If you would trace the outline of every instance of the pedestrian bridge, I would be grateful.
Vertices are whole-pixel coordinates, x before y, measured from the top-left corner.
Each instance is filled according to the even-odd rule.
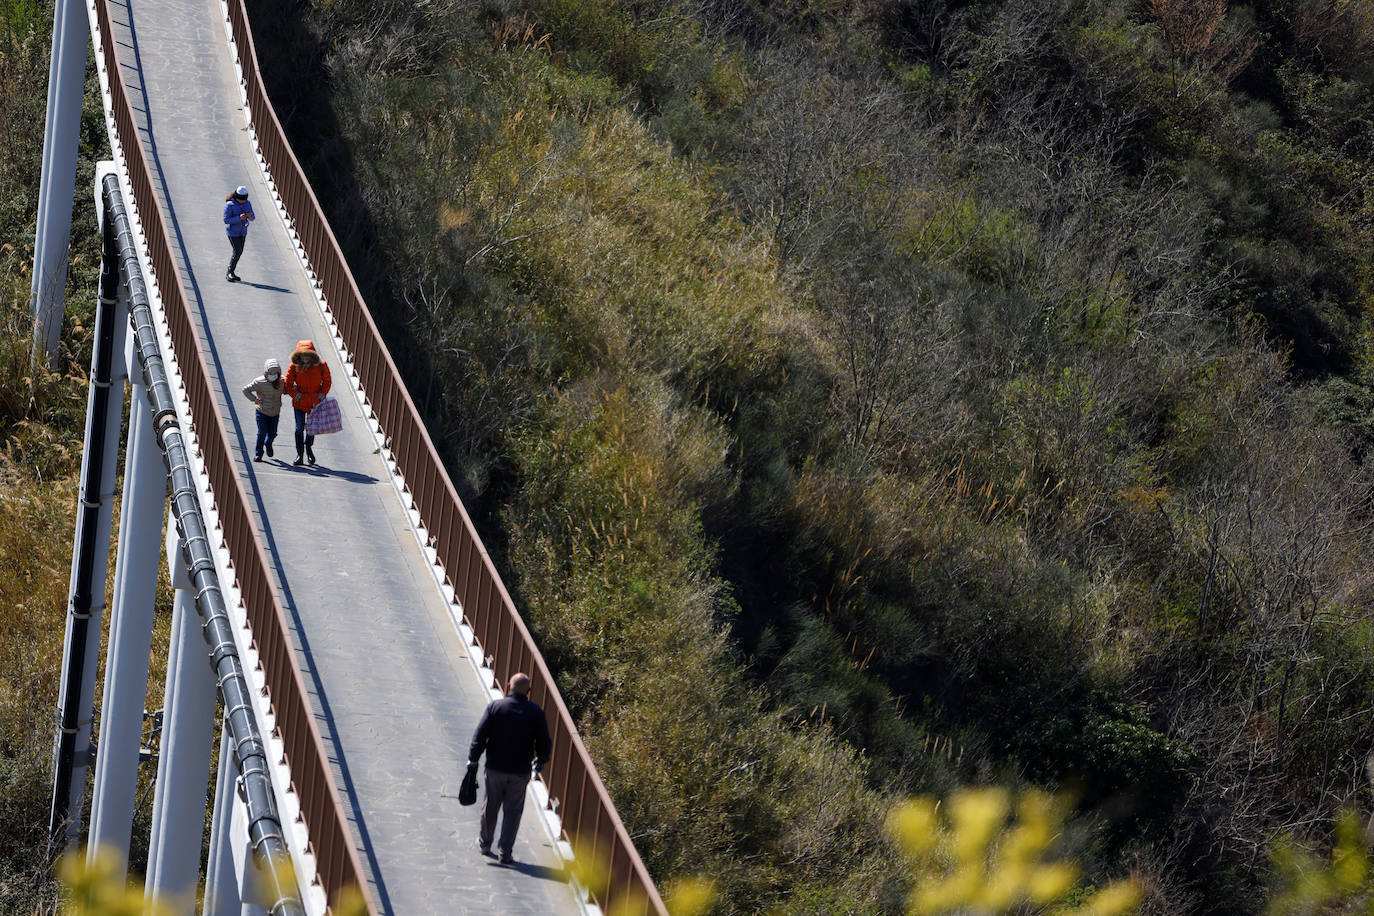
[[[369,913],[665,912],[544,664],[441,464],[265,94],[243,0],[59,0],[55,31],[54,80],[64,31],[91,29],[114,160],[96,176],[106,241],[86,455],[77,553],[96,557],[83,587],[75,563],[53,821],[63,843],[82,839],[84,786],[94,783],[88,840],[127,858],[156,574],[164,549],[177,591],[148,875],[149,894],[185,911],[205,868],[204,913],[337,911],[349,888],[360,888]],[[513,867],[482,857],[475,844],[477,811],[456,801],[469,741],[483,707],[516,670],[530,673],[554,737],[553,761],[531,788]],[[290,410],[283,416],[274,459],[253,463],[254,407],[239,392],[271,356],[283,362],[301,338],[311,338],[330,369],[345,428],[316,442],[317,466],[294,467]],[[132,391],[105,690],[93,742],[91,710],[115,466],[125,374]],[[221,217],[226,193],[247,184],[257,214],[234,285],[223,278],[229,252]],[[591,889],[569,879],[574,848],[579,862],[610,877]],[[216,733],[220,760],[213,798],[206,791]],[[206,861],[200,856],[207,802],[214,814]]]

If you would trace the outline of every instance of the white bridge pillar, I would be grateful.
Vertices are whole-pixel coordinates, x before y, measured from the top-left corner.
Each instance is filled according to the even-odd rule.
[[[239,895],[230,840],[230,824],[233,806],[237,800],[235,795],[238,772],[227,720],[222,723],[219,745],[219,766],[214,799],[211,832],[206,871],[206,880],[203,912],[204,916],[233,913],[237,916],[242,906]]]
[[[50,364],[56,357],[64,308],[76,169],[86,55],[90,40],[86,8],[82,0],[55,0],[53,34],[36,233],[30,308],[35,323],[33,350],[36,357],[45,357]]]
[[[240,792],[240,772],[226,718],[221,730],[219,767],[214,802],[202,916],[268,916],[268,909],[263,904],[272,900],[267,881],[253,855],[247,827],[247,809]]]
[[[121,875],[126,869],[136,795],[140,747],[142,731],[166,495],[166,473],[152,425],[151,411],[140,371],[129,371],[132,389],[120,525],[98,753],[96,762],[89,845],[92,858],[99,851],[116,854]],[[133,334],[129,334],[125,350],[126,365],[134,368]]]
[[[191,582],[180,547],[180,537],[174,525],[167,526],[167,557],[176,591],[164,706],[163,727],[155,793],[146,887],[147,898],[181,909],[194,900],[200,864],[213,726],[215,722],[216,683],[202,633]]]

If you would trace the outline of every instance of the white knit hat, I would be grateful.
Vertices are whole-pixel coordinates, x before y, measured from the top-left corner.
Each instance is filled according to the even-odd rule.
[[[239,186],[235,192],[236,196],[244,197],[248,197],[248,190],[246,186]]]

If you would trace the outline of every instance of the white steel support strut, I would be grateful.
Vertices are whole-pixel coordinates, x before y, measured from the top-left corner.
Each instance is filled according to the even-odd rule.
[[[173,615],[166,661],[166,676],[164,690],[162,731],[159,745],[160,749],[155,773],[154,794],[150,819],[150,840],[145,872],[145,888],[150,890],[155,882],[159,847],[165,834],[162,824],[162,810],[165,803],[165,779],[166,751],[170,726],[170,719],[176,700],[173,690],[173,683],[181,642],[178,631],[184,622],[184,615],[179,614],[175,602],[178,595],[174,595]]]
[[[231,736],[226,719],[221,729],[219,744],[219,769],[214,799],[210,840],[208,854],[203,912],[207,916],[230,913],[239,916],[242,908],[232,840],[231,824],[234,806],[238,801],[236,794],[238,768],[235,762]]]
[[[164,716],[147,875],[147,898],[178,910],[193,901],[197,886],[206,806],[206,792],[215,717],[216,685],[200,623],[191,582],[181,548],[180,534],[170,526],[167,536],[167,556],[175,590],[173,630],[164,704]]]
[[[113,592],[100,733],[100,750],[96,763],[89,843],[92,858],[100,851],[116,855],[120,874],[126,869],[135,801],[156,591],[159,568],[166,497],[166,472],[154,432],[151,411],[141,372],[131,371],[130,413],[120,525]],[[130,335],[125,358],[127,366],[135,366]]]
[[[51,361],[56,357],[65,302],[65,289],[74,195],[86,52],[90,40],[85,3],[80,0],[55,0],[52,46],[30,307],[34,321],[34,355]]]

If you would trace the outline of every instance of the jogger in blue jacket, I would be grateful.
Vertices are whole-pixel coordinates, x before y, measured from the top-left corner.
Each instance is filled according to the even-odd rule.
[[[238,282],[242,279],[235,273],[235,268],[243,252],[249,225],[255,218],[252,206],[248,199],[248,190],[246,186],[240,186],[227,197],[223,217],[232,252],[225,278],[230,282]]]

